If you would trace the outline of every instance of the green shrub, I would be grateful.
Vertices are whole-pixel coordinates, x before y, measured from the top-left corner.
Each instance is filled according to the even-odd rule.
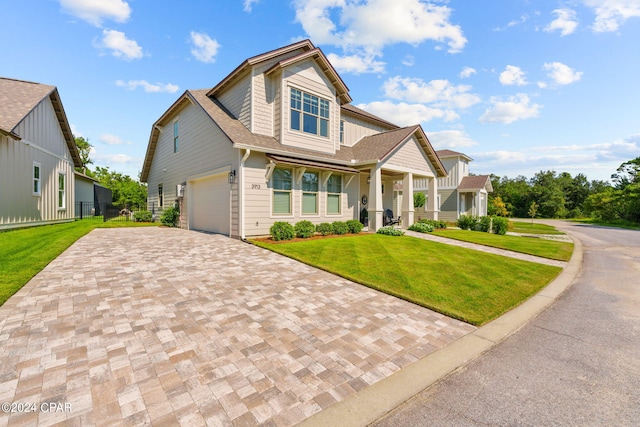
[[[170,207],[165,209],[162,213],[160,220],[162,225],[170,227],[175,227],[180,214],[179,210],[174,207]]]
[[[477,231],[486,232],[492,232],[491,228],[492,226],[492,217],[488,216],[483,216],[478,219],[477,227],[479,230]]]
[[[421,220],[417,222],[422,223],[430,225],[435,229],[446,229],[447,225],[445,221],[434,220],[426,219],[421,219]]]
[[[405,232],[399,229],[397,229],[392,226],[388,226],[378,229],[377,233],[380,234],[392,236],[402,236],[406,233]]]
[[[332,234],[333,234],[333,228],[331,223],[323,222],[325,223],[321,223],[316,226],[316,231],[320,233],[322,236],[326,236]]]
[[[417,222],[408,227],[409,230],[424,233],[431,232],[435,229],[434,228],[433,226],[427,223],[419,222]]]
[[[303,220],[295,224],[294,228],[296,237],[303,238],[307,238],[313,236],[315,233],[316,227],[312,222],[307,220]]]
[[[508,225],[509,223],[508,218],[504,217],[493,217],[493,232],[494,234],[505,235],[508,229]]]
[[[478,222],[478,218],[473,216],[461,215],[463,216],[460,216],[456,223],[459,228],[463,230],[474,230]]]
[[[332,223],[333,234],[342,235],[349,233],[349,228],[346,222],[338,221],[336,221]]]
[[[295,231],[293,226],[287,222],[275,222],[270,228],[270,232],[271,236],[274,241],[287,240],[293,239],[295,235]]]
[[[137,222],[152,222],[152,213],[149,211],[139,211],[134,213],[134,221]]]
[[[364,226],[360,221],[356,220],[347,220],[346,223],[349,229],[349,232],[353,234],[357,234],[361,232]]]
[[[426,197],[424,193],[420,192],[415,192],[414,195],[414,208],[418,208],[424,206],[426,202]]]

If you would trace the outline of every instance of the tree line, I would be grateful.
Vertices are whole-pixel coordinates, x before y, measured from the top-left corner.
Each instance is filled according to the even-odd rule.
[[[490,175],[494,192],[489,195],[488,214],[524,218],[534,215],[543,218],[570,218],[591,217],[607,221],[621,220],[635,222],[640,222],[640,157],[622,163],[611,177],[612,182],[597,180],[589,181],[583,173],[573,176],[565,171],[558,174],[554,171],[540,171],[529,179],[523,176],[512,178]]]
[[[147,186],[127,175],[111,170],[107,167],[102,167],[96,166],[93,171],[88,166],[94,162],[90,157],[92,145],[83,137],[76,137],[75,140],[83,165],[81,168],[76,168],[76,170],[92,178],[97,179],[100,184],[112,191],[112,203],[120,209],[147,209]]]

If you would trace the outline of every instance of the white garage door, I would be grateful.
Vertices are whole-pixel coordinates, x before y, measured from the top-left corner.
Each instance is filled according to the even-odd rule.
[[[187,196],[191,198],[190,208],[191,208],[191,228],[193,229],[230,235],[230,186],[227,181],[227,174],[220,174],[215,176],[192,181],[190,188],[191,194]]]

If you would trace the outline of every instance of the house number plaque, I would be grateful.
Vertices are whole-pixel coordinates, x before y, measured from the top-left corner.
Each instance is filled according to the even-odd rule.
[[[261,185],[259,184],[252,184],[252,189],[261,189]]]

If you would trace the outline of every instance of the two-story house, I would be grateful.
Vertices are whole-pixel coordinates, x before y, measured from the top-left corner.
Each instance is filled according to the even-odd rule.
[[[82,163],[57,88],[53,86],[26,81],[0,77],[0,229],[74,221],[74,167],[81,167]]]
[[[470,175],[469,164],[473,159],[462,153],[450,150],[437,150],[437,154],[441,160],[447,172],[447,176],[437,179],[438,193],[439,219],[447,221],[455,221],[462,215],[487,216],[488,193],[493,192],[490,175]]]
[[[436,216],[437,179],[446,176],[446,171],[420,125],[402,128],[353,106],[348,88],[322,52],[307,39],[245,60],[213,88],[200,90],[187,90],[153,125],[141,176],[143,182],[148,182],[148,206],[155,211],[178,204],[181,211],[180,224],[185,228],[209,231],[237,237],[267,235],[273,222],[309,220],[316,223],[359,219],[363,208],[368,211],[369,229],[376,230],[383,225],[383,212],[394,207],[394,182],[406,196],[399,212],[406,227],[414,220],[413,195],[414,178],[424,181],[431,201],[430,213]]]

